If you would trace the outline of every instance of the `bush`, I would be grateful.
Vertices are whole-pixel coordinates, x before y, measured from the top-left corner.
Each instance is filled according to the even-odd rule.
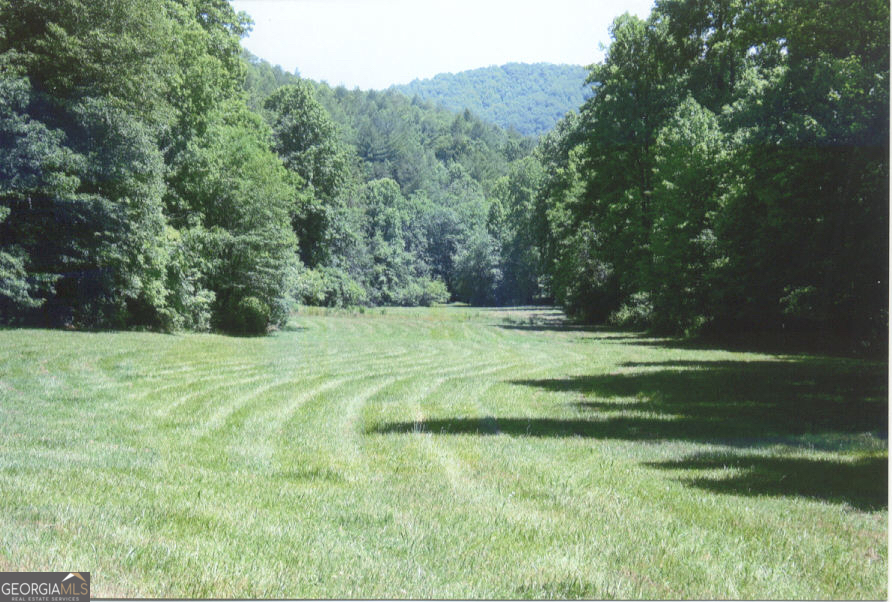
[[[649,294],[640,292],[632,295],[627,302],[609,316],[608,321],[610,325],[623,328],[644,329],[650,328],[653,323],[653,306]]]
[[[445,283],[441,280],[436,279],[427,281],[424,285],[423,292],[417,304],[424,306],[430,306],[436,303],[444,303],[449,302],[450,294]]]
[[[368,304],[368,295],[364,287],[346,272],[338,268],[326,267],[303,270],[298,277],[294,297],[303,304],[312,306],[343,307]]]
[[[450,295],[445,283],[440,280],[423,277],[412,279],[402,286],[391,293],[389,304],[408,307],[423,306],[430,306],[436,303],[448,302]]]
[[[384,299],[386,304],[408,307],[417,306],[423,294],[423,289],[421,284],[416,280],[412,280],[402,286],[391,291],[387,298]]]
[[[497,241],[484,231],[473,233],[465,247],[461,248],[454,256],[454,277],[456,298],[472,305],[495,305],[497,301],[497,292],[503,277],[502,271],[499,267],[499,253]]]
[[[294,297],[302,304],[313,306],[325,306],[327,295],[325,278],[321,271],[313,269],[305,269],[297,277]]]
[[[270,323],[270,308],[256,297],[250,296],[243,298],[236,303],[227,320],[230,326],[230,330],[235,333],[241,334],[256,335],[265,334]]]

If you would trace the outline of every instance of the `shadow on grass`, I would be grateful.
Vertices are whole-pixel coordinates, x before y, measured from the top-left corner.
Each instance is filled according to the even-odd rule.
[[[636,341],[634,336],[628,342],[635,345],[698,351],[726,351],[753,352],[778,355],[815,355],[845,358],[856,358],[888,361],[887,345],[876,344],[866,347],[857,346],[851,339],[833,333],[805,332],[780,333],[776,332],[742,332],[744,333],[703,335],[691,338],[680,338],[655,336],[651,337],[640,333]]]
[[[793,496],[813,498],[836,503],[846,503],[861,510],[874,510],[887,508],[888,472],[888,458],[874,456],[864,457],[848,462],[798,457],[774,457],[754,455],[704,454],[673,461],[646,463],[647,467],[670,470],[714,470],[731,471],[730,475],[683,477],[679,479],[684,484],[716,493],[753,496]]]
[[[885,438],[888,432],[888,412],[886,370],[884,365],[834,360],[812,362],[754,361],[627,363],[623,366],[644,368],[644,372],[573,377],[561,379],[516,380],[511,383],[561,393],[577,393],[576,406],[591,413],[583,418],[522,418],[512,417],[462,418],[381,424],[374,432],[411,432],[505,434],[539,437],[566,436],[635,440],[682,440],[703,443],[718,443],[740,447],[759,447],[784,441],[796,446],[796,437],[808,434],[822,436],[832,445],[832,435],[869,432]],[[821,447],[821,436],[801,444]]]
[[[616,438],[641,439],[673,439],[731,444],[742,447],[757,446],[762,442],[809,434],[820,435],[871,432],[886,438],[888,431],[888,397],[885,364],[837,360],[779,361],[732,361],[625,363],[624,367],[641,368],[642,372],[554,379],[512,381],[516,384],[558,392],[578,392],[578,407],[591,410],[597,419],[595,430]]]
[[[855,343],[849,335],[827,331],[752,331],[704,333],[690,338],[665,336],[624,327],[582,323],[568,317],[553,307],[551,312],[539,307],[540,312],[524,319],[509,317],[497,327],[510,330],[541,332],[560,332],[603,333],[598,339],[602,341],[653,347],[706,351],[720,350],[795,355],[820,355],[841,357],[868,358],[884,361],[888,360],[888,346],[882,343],[865,346]]]
[[[669,339],[650,337],[643,333],[635,331],[626,331],[595,325],[589,325],[577,323],[561,318],[554,319],[537,319],[525,321],[517,320],[513,321],[509,320],[495,326],[502,329],[507,330],[538,332],[572,332],[592,334],[597,334],[594,338],[598,341],[608,341],[647,345],[660,345],[667,346],[674,341]]]
[[[593,326],[577,325],[556,321],[553,323],[548,323],[536,322],[531,324],[527,323],[511,323],[499,324],[498,328],[509,330],[543,332],[547,331],[566,332],[600,332],[604,331],[601,327]],[[637,339],[640,337],[634,336],[615,336],[609,338],[618,339]]]
[[[793,456],[769,457],[754,452],[779,444],[797,448],[860,452],[859,434],[867,433],[885,440],[888,436],[887,366],[883,363],[835,359],[810,359],[792,361],[677,361],[622,364],[640,371],[559,379],[515,380],[510,383],[560,394],[562,403],[571,395],[571,403],[582,413],[572,417],[501,417],[437,419],[384,423],[370,431],[376,433],[402,433],[425,432],[447,435],[489,435],[504,434],[522,437],[573,437],[635,441],[679,441],[707,444],[719,444],[738,449],[737,454],[711,457],[700,456],[650,466],[668,469],[699,470],[732,466],[742,470],[730,478],[679,478],[683,483],[716,492],[758,495],[793,495],[847,502],[861,509],[884,507],[887,485],[886,456],[849,463]]]

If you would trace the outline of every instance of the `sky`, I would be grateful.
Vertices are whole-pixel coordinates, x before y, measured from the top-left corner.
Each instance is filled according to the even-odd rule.
[[[600,61],[610,40],[608,28],[614,17],[627,11],[641,17],[649,15],[654,0],[231,0],[235,9],[249,13],[255,22],[254,29],[242,43],[250,52],[290,72],[297,70],[304,77],[350,88],[381,89],[446,72],[455,72],[511,62],[543,62],[587,65]]]

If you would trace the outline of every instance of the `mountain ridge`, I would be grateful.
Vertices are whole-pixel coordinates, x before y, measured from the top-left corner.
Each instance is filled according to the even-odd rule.
[[[540,135],[548,131],[569,111],[577,109],[593,92],[585,83],[589,73],[585,67],[578,65],[545,63],[523,63],[513,62],[452,73],[441,73],[429,78],[417,78],[408,84],[394,85],[389,88],[410,96],[416,96],[454,111],[468,109],[483,118],[505,128],[513,128],[525,135]]]

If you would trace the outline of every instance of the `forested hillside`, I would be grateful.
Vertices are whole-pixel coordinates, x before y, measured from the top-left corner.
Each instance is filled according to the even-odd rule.
[[[525,135],[540,135],[550,130],[568,112],[577,108],[592,95],[592,87],[586,84],[588,72],[583,66],[571,65],[509,63],[501,66],[493,66],[456,73],[443,73],[429,79],[417,80],[392,88],[411,96],[416,96],[456,111],[467,109],[487,120],[506,128],[512,128]]]
[[[507,190],[507,176],[533,151],[534,141],[480,120],[467,110],[455,113],[393,91],[351,91],[301,79],[246,53],[245,59],[249,66],[246,87],[250,104],[267,116],[283,145],[276,148],[313,187],[314,195],[325,201],[295,218],[304,268],[299,279],[298,298],[306,303],[331,305],[370,304],[416,305],[451,299],[488,303],[528,302],[539,291],[536,271],[528,266],[523,283],[518,283],[512,246],[529,221],[525,213],[516,213],[506,225],[502,205],[514,203]],[[337,175],[337,189],[318,186],[320,172]]]
[[[238,332],[261,332],[283,321],[295,301],[329,305],[384,304],[413,305],[456,299],[512,302],[516,297],[500,270],[502,242],[490,227],[495,193],[515,162],[530,154],[532,142],[465,113],[455,114],[397,94],[348,92],[288,76],[243,56],[239,40],[251,25],[249,16],[235,13],[226,0],[103,0],[83,9],[76,0],[53,3],[0,1],[0,91],[5,109],[0,118],[0,316],[4,322],[86,327],[213,328]],[[476,291],[480,269],[486,270],[486,296]],[[500,226],[507,245],[512,234]]]
[[[435,80],[446,90],[486,90],[477,100],[462,94],[458,113],[397,91],[361,92],[300,79],[245,53],[238,42],[251,23],[224,0],[0,1],[0,320],[87,327],[181,328],[260,332],[283,322],[295,301],[323,305],[413,305],[455,300],[484,305],[552,299],[577,318],[677,333],[808,330],[837,335],[858,349],[881,343],[888,328],[889,9],[885,3],[840,4],[830,0],[659,1],[649,19],[619,16],[606,58],[588,73],[586,86],[571,84],[576,68],[566,68],[563,109],[540,97],[552,67],[508,65]],[[556,118],[575,103],[581,105],[538,142],[484,121],[497,108],[530,113],[522,131],[540,131],[539,109]],[[533,99],[534,110],[495,99]],[[597,85],[597,96],[575,96]]]

